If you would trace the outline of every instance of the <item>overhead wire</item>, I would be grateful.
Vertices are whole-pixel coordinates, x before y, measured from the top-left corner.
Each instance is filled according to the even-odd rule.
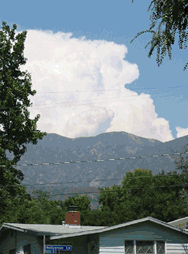
[[[97,104],[107,103],[110,104],[118,102],[121,103],[119,102],[127,101],[136,100],[136,98],[134,99],[129,99],[118,101],[113,101],[107,102],[105,101],[95,102],[87,104],[66,105],[62,105],[66,108],[67,107],[74,107],[87,105],[88,107],[88,105]],[[90,100],[74,101],[65,102],[61,103],[43,104],[39,104],[42,106],[45,106],[49,105],[58,104],[58,107],[62,107],[59,105],[66,103],[70,103],[72,104],[74,102],[78,102],[91,101],[91,98]],[[121,98],[117,97],[111,97],[110,96],[110,100],[115,98],[120,99],[126,97],[130,97],[128,96],[122,96]],[[56,106],[54,107],[45,107],[44,109],[55,108]],[[160,96],[160,98],[165,97],[169,97],[169,95],[165,95],[167,96]],[[108,100],[109,100],[109,98],[102,98]],[[95,100],[100,100],[98,99],[92,99]],[[158,98],[156,97],[151,97],[154,98]],[[134,95],[132,96],[136,96],[138,95]],[[33,106],[36,107],[38,106]],[[42,109],[44,108],[40,108]]]
[[[91,99],[87,100],[77,101],[70,101],[58,103],[43,104],[39,104],[39,106],[31,105],[32,108],[43,106],[58,104],[59,105],[63,104],[68,103],[79,102],[91,101]],[[118,101],[107,102],[105,101],[101,101],[99,102],[95,102],[87,104],[83,104],[69,105],[64,107],[71,107],[87,105],[106,103],[114,103]],[[114,89],[110,90],[111,89],[107,90],[91,90],[92,92],[94,91],[98,92],[103,91],[109,92],[107,91],[122,91],[122,89]],[[87,91],[63,91],[61,92],[43,92],[46,93],[58,93],[73,92],[71,93],[78,92],[89,92]],[[110,100],[111,99],[118,98],[116,99],[126,98],[124,97],[130,98],[130,96],[123,96],[119,97],[110,97]],[[177,88],[184,87],[188,88],[188,86],[178,86],[176,87],[164,87],[167,88]],[[132,99],[120,100],[123,101],[127,101],[136,100],[137,98]],[[15,108],[13,107],[3,107],[3,109],[11,108]],[[159,97],[169,97],[169,93],[168,95],[162,96]],[[131,95],[131,97],[135,97],[139,95]],[[54,107],[50,107],[46,108],[45,106],[45,109],[51,108],[55,108]],[[156,88],[147,88],[150,89],[158,89]],[[108,100],[109,98],[101,98]],[[100,99],[92,99],[95,100],[102,100]],[[42,96],[41,96],[37,98],[42,98]],[[156,97],[151,97],[154,98],[158,98]],[[139,90],[143,90],[145,89],[141,89]],[[119,100],[118,102],[120,102]]]
[[[89,194],[97,194],[96,190],[95,192],[87,192],[81,193],[75,192],[65,193],[61,194],[63,193],[55,194],[47,194],[45,193],[46,196],[60,196],[64,195],[63,196],[69,195],[73,194],[71,195],[78,194],[82,195]],[[188,186],[188,184],[179,184],[181,185],[176,185],[160,186],[155,186],[149,187],[147,186],[148,189],[157,188],[162,188],[177,187],[177,186],[181,187]],[[132,188],[126,189],[126,191],[130,191],[134,189],[142,189],[145,187],[141,187],[137,188]],[[117,192],[114,190],[109,190],[103,189],[104,192]],[[5,197],[0,197],[0,199],[5,199],[12,198],[12,196],[9,196]],[[19,196],[16,198],[26,198],[26,194],[25,196]],[[39,198],[39,196],[35,196],[31,195],[32,198]],[[108,187],[106,188],[110,188],[112,187]],[[100,192],[101,191],[97,192],[100,193]],[[123,193],[123,191],[120,192]]]
[[[24,186],[28,186],[43,185],[47,186],[50,184],[54,185],[58,184],[69,183],[88,182],[99,181],[118,180],[120,180],[123,178],[118,178],[114,179],[104,179],[106,180],[100,179],[85,181],[81,181],[63,182],[58,183],[40,184],[35,184],[29,185],[31,184],[25,185],[21,185]],[[185,152],[183,153],[182,153],[164,154],[160,155],[144,156],[145,159],[146,158],[155,157],[171,155],[177,154],[179,155],[184,154],[188,154],[188,152]],[[72,194],[79,194],[76,192],[77,193],[71,192],[73,193],[68,193],[60,194],[62,193],[56,194],[51,195],[49,194],[45,194],[48,196],[58,196]],[[160,186],[150,187],[147,188],[157,188],[177,186],[182,186],[182,184],[180,185]],[[15,185],[5,185],[7,186],[0,185],[1,186],[0,189],[6,188],[9,187],[15,187]],[[130,177],[129,179],[135,178],[150,177],[152,176],[138,176],[136,177]],[[80,193],[81,195],[90,194],[94,194],[97,192],[84,192],[84,194]],[[117,158],[115,159],[108,159],[112,161],[121,159],[125,159],[125,158]],[[143,157],[137,156],[139,157],[132,157],[126,158],[127,159],[132,158],[136,159],[137,158],[143,158]],[[157,177],[165,177],[170,175],[157,175]],[[94,160],[93,162],[99,162],[104,161],[106,160]],[[77,162],[90,162],[92,161],[74,161]],[[141,188],[132,188],[130,189],[127,190],[138,189],[143,189]],[[7,197],[0,197],[0,199],[3,198],[11,198],[11,196]],[[36,166],[37,164],[27,164],[28,165],[32,165]],[[39,196],[30,196],[34,198],[37,197]],[[73,163],[71,162],[64,162],[67,163]],[[48,163],[46,163],[42,164],[45,165]],[[18,196],[21,197],[25,197],[23,196]],[[38,164],[38,165],[42,165],[40,164]],[[53,163],[56,164],[58,163]],[[51,164],[53,164],[52,162]],[[114,192],[113,190],[112,192]]]
[[[164,155],[141,156],[137,157],[121,158],[112,159],[102,160],[84,161],[75,161],[56,163],[48,163],[32,164],[28,164],[16,165],[19,166],[29,166],[48,165],[55,165],[72,163],[76,163],[81,162],[79,163],[88,162],[94,162],[109,161],[122,160],[129,159],[144,158],[155,157],[171,155],[173,154],[162,154]],[[87,91],[63,91],[61,92],[43,92],[46,93],[55,93],[74,92],[89,92]],[[102,91],[120,91],[123,89],[114,89],[110,90],[91,90],[92,92],[95,91],[99,92]],[[50,195],[46,194],[49,196],[55,196],[71,194],[79,194],[77,193],[67,193],[65,194],[60,194]],[[150,89],[154,90],[155,89],[161,89],[161,87],[160,87],[156,88],[143,88],[139,90],[145,90]],[[176,88],[185,87],[187,88],[188,86],[177,86],[175,87],[162,87],[163,88]],[[121,180],[119,179],[110,179],[104,180],[100,179],[102,180],[91,180],[94,181],[100,181],[117,180]],[[92,182],[90,181],[76,181],[72,182],[66,182],[67,183],[87,182]],[[86,104],[72,105],[70,106],[88,105],[93,104],[97,104],[95,103],[89,103],[91,104]],[[23,185],[26,186],[43,185],[47,185],[45,184],[37,184],[31,185],[27,184],[29,185]],[[3,109],[8,108],[15,108],[13,107],[3,107]],[[14,185],[6,185],[6,187],[11,186],[16,186]],[[60,183],[49,183],[52,184],[62,184]],[[108,103],[106,102],[101,102],[101,101],[98,103]],[[94,192],[87,192],[89,195],[89,193],[93,193],[94,195]],[[128,96],[123,96],[120,98],[125,97],[130,97]],[[113,98],[118,98],[119,100],[119,97],[110,97]],[[156,188],[161,187],[159,186],[157,187],[153,187],[151,188]],[[72,103],[72,101],[71,102],[63,102],[66,103]],[[168,97],[169,95],[167,96],[160,96],[163,97]],[[91,101],[89,100],[81,100],[84,101]],[[45,105],[52,105],[50,104],[42,104]],[[0,197],[1,198],[9,198],[7,197]],[[4,166],[6,165],[0,165],[0,167]],[[180,153],[175,153],[174,154],[179,154],[180,156]],[[80,102],[78,101],[73,101],[74,102]],[[166,187],[167,186],[160,186],[162,187]],[[138,96],[136,95],[131,95],[134,96]],[[172,185],[175,186],[179,186],[177,185]],[[135,99],[131,99],[129,100],[133,100]],[[122,101],[126,101],[128,100],[124,100]],[[183,153],[181,153],[181,154],[185,154]],[[61,182],[64,183],[66,183],[65,182]],[[115,102],[110,102],[113,103]],[[160,175],[163,176],[165,175]],[[140,188],[135,188],[138,189]]]
[[[24,184],[21,186],[30,186],[28,187],[42,185],[46,186],[62,184],[75,183],[84,183],[88,182],[101,181],[118,180],[122,180],[123,182],[122,178],[115,178],[113,179],[97,179],[91,180],[85,181],[87,180],[77,181],[72,181],[57,182],[45,184],[37,183],[39,184]],[[149,175],[145,176],[138,176],[130,177],[127,179],[139,178],[152,177]],[[15,187],[15,185],[0,185],[0,189],[1,189],[9,187]],[[167,175],[157,175],[157,177],[170,177]],[[171,172],[170,170],[169,172]],[[125,176],[124,177],[125,179]]]
[[[188,154],[188,152],[184,152],[186,153],[180,153],[164,154],[147,156],[146,155],[142,156],[137,156],[122,158],[107,159],[103,159],[97,160],[98,159],[92,160],[88,160],[90,161],[85,160],[77,161],[73,161],[57,162],[51,162],[39,163],[31,164],[33,163],[23,164],[14,164],[12,165],[17,167],[24,166],[30,166],[49,165],[58,165],[63,164],[80,163],[91,163],[107,161],[116,161],[116,160],[120,161],[128,159],[147,158],[153,157],[166,156],[173,155],[178,154],[176,155],[184,154]],[[0,167],[6,167],[6,165],[0,165]]]
[[[188,86],[175,86],[171,87],[166,86],[162,87],[153,88],[137,87],[132,87],[135,89],[140,90],[144,90],[151,89],[151,90],[167,88],[179,88],[183,87],[188,88]],[[120,91],[123,89],[109,89],[107,90],[90,90],[93,91],[99,92],[102,91]],[[89,92],[87,91],[65,91],[59,92],[59,91],[57,92],[43,92],[46,93],[57,93],[72,92]],[[128,88],[124,87],[125,89],[129,89],[129,90],[132,88]],[[140,89],[137,89],[138,88]]]
[[[116,102],[118,101],[109,101],[111,102],[102,101],[100,100],[100,102],[95,102],[87,104],[73,104],[73,106],[72,103],[75,102],[80,102],[91,101],[91,99],[88,100],[76,101],[72,101],[57,103],[43,104],[39,104],[38,106],[34,105],[36,106],[31,105],[31,108],[37,108],[35,107],[42,109],[46,109],[53,108],[57,107],[57,106],[53,107],[54,104],[56,105],[58,104],[58,107],[74,107],[87,105],[98,104],[106,103],[111,104]],[[115,98],[120,99],[126,97],[130,98],[128,97],[130,96],[122,96],[121,98],[117,97],[111,97],[110,96],[110,100]],[[136,98],[134,99],[128,99],[119,101],[117,102],[127,101],[136,100]],[[2,107],[0,110],[2,110],[10,108],[16,108],[14,107]],[[159,96],[162,97],[169,97],[169,95],[165,95],[167,96]],[[71,104],[71,105],[63,105],[61,104],[66,104],[64,103],[69,104],[67,103]],[[52,105],[52,107],[46,107],[47,106],[49,105]],[[39,106],[46,106],[44,107],[46,108],[42,108]],[[102,98],[108,100],[109,98]],[[133,97],[138,95],[132,95]],[[94,100],[98,100],[100,99],[92,99]],[[154,97],[152,98],[156,98],[158,97]],[[24,106],[23,104],[22,106]]]
[[[98,181],[102,181],[117,180],[122,180],[122,178],[116,178],[112,179],[97,179],[85,181],[85,180],[80,181],[76,181],[57,182],[45,184],[37,183],[39,184],[25,184],[22,186],[34,186],[43,185],[47,186],[52,185],[64,184],[73,183],[89,182]],[[146,176],[139,176],[129,177],[129,179],[141,178],[150,177],[152,176],[148,175]],[[0,185],[0,188],[14,187],[16,185],[9,185],[3,186],[5,185]],[[156,175],[159,177],[170,177],[167,175]],[[169,172],[171,172],[170,170]],[[125,179],[125,176],[124,177]]]

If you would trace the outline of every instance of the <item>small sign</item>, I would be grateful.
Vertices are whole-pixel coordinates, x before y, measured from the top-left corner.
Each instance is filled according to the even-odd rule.
[[[58,251],[70,251],[71,253],[72,249],[72,245],[45,245],[45,253],[56,253]]]

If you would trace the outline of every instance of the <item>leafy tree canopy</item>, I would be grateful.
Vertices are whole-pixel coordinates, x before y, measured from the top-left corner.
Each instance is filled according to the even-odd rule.
[[[131,42],[135,39],[140,35],[144,33],[148,32],[153,34],[152,40],[144,47],[146,48],[150,43],[151,47],[148,56],[150,58],[156,46],[157,49],[157,62],[159,67],[162,63],[162,61],[166,55],[167,49],[170,60],[172,56],[171,51],[175,41],[176,30],[180,31],[179,32],[179,39],[178,43],[180,49],[183,49],[183,41],[184,43],[184,49],[186,49],[187,38],[188,34],[186,31],[188,23],[188,0],[153,0],[149,6],[148,11],[149,11],[153,3],[152,14],[150,15],[150,19],[152,22],[149,29],[138,33]],[[159,19],[161,19],[158,27],[156,31],[152,30],[155,26]],[[162,25],[165,25],[165,28],[162,32]],[[185,64],[184,71],[187,67],[188,63]],[[132,0],[133,4],[134,0]]]
[[[110,188],[101,189],[101,194],[98,199],[100,204],[102,204],[101,211],[104,212],[111,211],[111,218],[113,225],[123,223],[145,217],[150,216],[166,222],[174,220],[183,217],[188,216],[188,211],[185,210],[186,206],[180,196],[183,186],[184,180],[182,174],[178,174],[176,171],[167,173],[165,175],[164,170],[157,175],[153,176],[152,171],[148,171],[147,169],[135,169],[134,172],[127,172],[126,176],[122,182],[122,187],[114,185]]]
[[[176,166],[177,170],[179,170],[183,177],[183,188],[180,192],[181,196],[181,198],[186,206],[187,212],[188,210],[188,145],[187,143],[187,148],[185,148],[185,153],[187,154],[185,158],[181,155],[183,154],[181,152],[180,155],[175,161]]]
[[[21,73],[19,66],[25,64],[27,59],[23,57],[24,43],[27,32],[25,31],[19,34],[15,38],[15,31],[17,27],[14,23],[12,31],[6,22],[2,22],[3,26],[0,32],[0,187],[0,197],[6,197],[6,199],[0,199],[0,216],[2,220],[7,211],[8,213],[11,206],[12,199],[19,195],[27,197],[28,196],[25,189],[20,184],[24,177],[23,172],[14,168],[14,167],[26,150],[26,146],[24,144],[32,142],[33,144],[37,144],[37,138],[42,139],[47,133],[43,133],[36,129],[36,124],[40,116],[39,114],[32,121],[29,117],[28,107],[32,105],[28,98],[29,94],[33,96],[36,92],[35,90],[31,91],[31,75],[26,71]],[[9,152],[15,154],[12,160],[8,158],[6,152]]]

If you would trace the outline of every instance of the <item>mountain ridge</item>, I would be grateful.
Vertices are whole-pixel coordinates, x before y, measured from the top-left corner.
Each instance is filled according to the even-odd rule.
[[[184,137],[178,138],[167,142],[163,142],[153,139],[144,138],[125,132],[112,132],[110,133],[103,133],[93,137],[81,137],[74,139],[67,138],[55,133],[49,133],[35,145],[31,144],[26,144],[27,149],[26,153],[22,156],[18,165],[26,164],[49,163],[100,160],[106,160],[101,162],[83,163],[72,163],[55,165],[55,164],[22,167],[24,166],[17,166],[24,174],[24,179],[21,184],[27,185],[27,190],[29,194],[38,189],[49,192],[52,195],[63,193],[63,194],[75,192],[81,193],[88,192],[99,192],[98,187],[102,188],[111,186],[115,184],[120,185],[127,171],[134,171],[135,168],[142,168],[152,170],[153,175],[158,174],[162,169],[166,172],[175,170],[175,163],[171,156],[149,157],[157,153],[158,155],[180,152],[185,152],[185,145],[188,144],[188,135]],[[88,194],[92,202],[92,209],[98,207],[97,194]],[[128,158],[128,157],[149,156],[146,158],[127,159],[125,160],[105,161],[109,159]],[[50,197],[50,199],[63,199],[68,198],[69,194],[64,197],[60,195]],[[50,185],[49,189],[46,184],[63,182],[62,184]],[[35,188],[36,184],[44,184]],[[110,180],[116,178],[121,180]],[[75,183],[67,183],[71,181]]]

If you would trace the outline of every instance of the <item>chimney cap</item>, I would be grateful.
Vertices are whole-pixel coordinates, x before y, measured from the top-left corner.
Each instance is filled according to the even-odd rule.
[[[62,225],[65,226],[69,226],[69,224],[65,224],[65,221],[62,221]]]
[[[69,207],[68,205],[68,210],[71,211],[76,211],[78,209],[75,209],[79,207],[78,206],[70,205]]]

